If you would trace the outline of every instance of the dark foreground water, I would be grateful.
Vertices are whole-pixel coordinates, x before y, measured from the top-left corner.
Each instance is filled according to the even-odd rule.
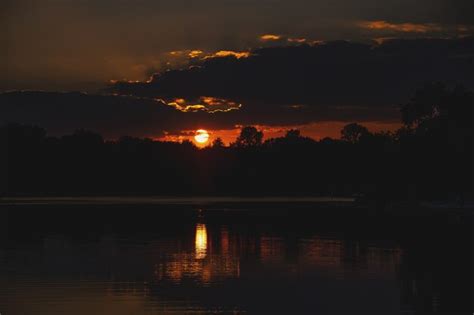
[[[0,207],[0,311],[1,315],[32,314],[204,314],[210,313],[253,314],[343,314],[362,313],[383,314],[472,313],[473,285],[473,265],[472,216],[465,213],[438,213],[431,215],[412,213],[395,215],[342,206],[287,203],[270,204],[130,205],[28,205]]]

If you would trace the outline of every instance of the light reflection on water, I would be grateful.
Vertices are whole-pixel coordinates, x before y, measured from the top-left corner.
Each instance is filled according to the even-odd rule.
[[[207,232],[206,225],[199,222],[196,226],[195,243],[195,247],[196,259],[203,259],[206,257],[207,253]]]
[[[21,247],[12,245],[0,248],[0,313],[5,314],[188,314],[214,312],[249,313],[300,313],[309,310],[320,310],[328,313],[354,310],[394,314],[410,312],[418,295],[427,293],[423,283],[408,271],[411,267],[404,267],[405,251],[395,242],[370,242],[323,235],[310,231],[294,234],[252,224],[235,225],[216,222],[206,223],[202,219],[189,225],[184,232],[146,237],[136,241],[110,233],[103,234],[98,241],[79,241],[67,236],[51,235],[43,238],[42,244],[35,244]],[[438,293],[431,292],[430,309],[438,307]]]

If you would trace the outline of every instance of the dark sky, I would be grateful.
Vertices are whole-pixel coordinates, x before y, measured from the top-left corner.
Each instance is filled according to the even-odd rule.
[[[290,37],[323,40],[345,39],[350,40],[365,40],[378,37],[397,36],[410,37],[452,35],[463,33],[458,28],[473,30],[474,10],[470,9],[470,0],[276,0],[32,0],[7,0],[2,2],[1,19],[2,56],[0,78],[0,89],[72,89],[81,90],[95,88],[104,82],[113,79],[141,80],[145,78],[151,70],[167,68],[169,59],[168,52],[191,49],[207,51],[226,50],[245,50],[265,45],[257,38],[264,34],[281,34]],[[396,26],[402,23],[432,25],[421,32],[399,31]],[[375,30],[362,27],[363,21],[386,21],[390,26]]]
[[[254,124],[280,131],[289,126],[312,127],[311,135],[316,135],[314,124],[319,124],[317,136],[332,135],[344,122],[357,121],[393,127],[399,119],[396,106],[407,100],[414,89],[429,81],[445,81],[449,84],[464,84],[473,88],[473,57],[474,11],[470,7],[473,0],[290,0],[5,0],[0,9],[1,32],[0,91],[15,90],[78,91],[93,93],[106,92],[159,99],[159,106],[173,105],[178,113],[161,110],[154,112],[154,105],[136,100],[90,98],[68,94],[9,94],[0,96],[0,111],[5,121],[13,119],[41,125],[58,132],[85,126],[115,137],[128,130],[138,136],[160,136],[164,134],[174,134],[200,127],[217,130],[233,130],[239,125]],[[227,113],[180,114],[189,105],[204,106],[204,111],[231,110]],[[74,115],[66,115],[62,104],[72,104]],[[121,112],[114,112],[115,104],[119,104]],[[109,116],[110,124],[100,123]],[[165,72],[169,69],[183,69],[179,71]],[[136,117],[130,123],[126,117]]]

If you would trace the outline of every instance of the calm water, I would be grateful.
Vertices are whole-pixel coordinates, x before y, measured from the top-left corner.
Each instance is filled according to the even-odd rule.
[[[322,209],[311,205],[297,206],[288,203],[277,205],[214,205],[92,206],[10,206],[1,208],[2,218],[0,249],[0,311],[1,315],[18,314],[204,314],[208,313],[287,314],[303,313],[334,314],[348,313],[405,314],[463,311],[470,314],[472,303],[472,219],[463,215],[439,215],[429,219],[422,217],[395,217],[370,213],[356,214],[357,208]]]

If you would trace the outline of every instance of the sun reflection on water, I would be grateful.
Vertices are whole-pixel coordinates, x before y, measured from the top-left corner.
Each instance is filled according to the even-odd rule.
[[[206,257],[207,253],[207,232],[206,225],[199,222],[196,226],[195,243],[195,253],[196,259],[203,259]]]

